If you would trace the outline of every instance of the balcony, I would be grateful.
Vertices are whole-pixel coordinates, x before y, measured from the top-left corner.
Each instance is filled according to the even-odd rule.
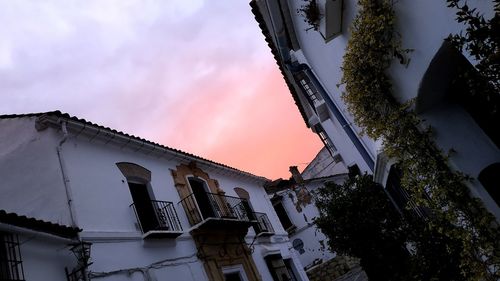
[[[226,230],[229,228],[237,227],[239,226],[247,230],[251,223],[251,212],[245,199],[206,192],[197,192],[189,195],[179,202],[183,207],[188,217],[189,223],[193,226],[192,230],[213,229]]]
[[[142,232],[144,239],[149,238],[174,238],[182,234],[183,230],[172,202],[153,200],[146,200],[143,202],[135,202],[130,205],[133,209]]]
[[[274,230],[267,216],[267,214],[259,212],[254,212],[253,215],[256,222],[255,222],[253,226],[257,236],[269,236],[274,235]]]

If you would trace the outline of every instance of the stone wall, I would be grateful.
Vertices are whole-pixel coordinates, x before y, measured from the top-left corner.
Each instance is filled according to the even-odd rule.
[[[342,256],[337,256],[337,257],[313,267],[306,272],[310,280],[311,281],[333,281],[347,273],[353,268],[359,266],[359,262],[358,259]]]

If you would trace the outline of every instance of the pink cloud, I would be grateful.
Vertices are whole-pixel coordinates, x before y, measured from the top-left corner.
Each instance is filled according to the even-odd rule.
[[[176,116],[178,126],[176,132],[171,131],[161,138],[165,143],[232,166],[244,170],[271,178],[289,177],[288,166],[310,162],[322,146],[319,138],[306,127],[280,74],[276,68],[270,67],[266,69],[254,69],[248,72],[252,74],[222,85],[215,83],[204,85],[205,93],[189,106],[170,113]],[[228,110],[237,93],[251,87],[251,92],[248,98],[239,105],[237,112],[224,122],[222,131],[211,132],[218,127],[216,115]],[[209,146],[199,144],[210,138],[212,133],[217,134],[217,141]]]
[[[288,165],[311,161],[321,146],[320,141],[305,125],[287,89],[248,5],[248,1],[221,0],[213,1],[146,1],[132,0],[103,6],[101,2],[64,2],[49,0],[35,3],[8,1],[0,2],[0,41],[5,43],[0,47],[0,112],[5,113],[38,112],[58,109],[93,122],[177,148],[270,178],[288,177]]]

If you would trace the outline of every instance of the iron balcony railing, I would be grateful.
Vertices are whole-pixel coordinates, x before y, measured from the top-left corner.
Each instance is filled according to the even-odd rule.
[[[259,212],[254,212],[253,215],[256,222],[254,225],[254,229],[257,235],[258,234],[265,233],[270,234],[274,233],[274,230],[268,218],[267,214]]]
[[[133,207],[136,216],[141,229],[144,234],[150,231],[163,231],[182,232],[183,230],[173,203],[166,201],[151,200],[139,203],[133,203],[129,206]]]
[[[193,193],[185,197],[179,203],[182,205],[188,216],[189,221],[192,226],[210,218],[229,219],[244,221],[250,221],[250,217],[246,205],[248,205],[245,199],[206,192]]]

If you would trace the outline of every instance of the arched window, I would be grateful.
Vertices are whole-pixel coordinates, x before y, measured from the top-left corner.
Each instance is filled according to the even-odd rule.
[[[496,163],[492,164],[487,167],[481,171],[478,177],[479,182],[480,182],[495,202],[500,207],[500,162]]]
[[[243,199],[242,202],[244,208],[246,212],[247,216],[249,220],[254,220],[256,219],[254,211],[252,206],[250,202],[250,196],[248,192],[244,189],[239,187],[235,187],[237,188],[234,188],[235,193],[237,194],[239,198]],[[256,228],[254,227],[257,233],[258,232]]]
[[[133,206],[140,223],[143,232],[145,233],[151,230],[156,230],[159,224],[155,210],[155,206],[153,203],[154,197],[150,186],[151,176],[151,172],[142,166],[133,163],[121,162],[116,164],[117,166],[125,177],[126,178],[133,201]]]
[[[212,197],[208,186],[206,182],[200,178],[194,177],[188,177],[188,182],[195,199],[195,201],[202,216],[201,220],[213,217],[215,217],[215,213],[214,206],[216,205]]]

